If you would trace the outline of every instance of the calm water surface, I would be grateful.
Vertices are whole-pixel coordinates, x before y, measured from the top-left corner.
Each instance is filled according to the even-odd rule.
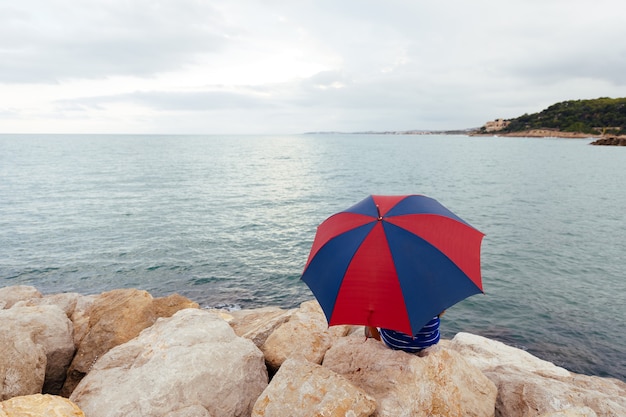
[[[126,136],[0,135],[0,286],[31,284],[45,293],[69,291],[91,294],[127,286],[146,289],[156,296],[179,292],[206,306],[245,308],[275,305],[290,309],[313,296],[299,279],[318,224],[334,212],[345,209],[370,194],[424,194],[434,197],[485,234],[482,253],[484,294],[475,296],[450,309],[442,322],[445,335],[451,338],[457,331],[468,331],[501,340],[576,372],[626,379],[626,270],[623,261],[626,250],[626,148],[588,146],[589,140],[509,138],[472,138],[456,136],[311,135],[281,136]]]

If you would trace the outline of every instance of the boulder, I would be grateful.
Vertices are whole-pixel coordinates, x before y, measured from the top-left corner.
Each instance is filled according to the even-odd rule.
[[[65,379],[66,373],[75,351],[72,335],[73,327],[65,312],[55,305],[23,306],[16,303],[10,309],[0,310],[0,321],[6,329],[3,333],[0,343],[6,346],[7,354],[2,356],[3,367],[5,376],[28,373],[29,368],[32,375],[20,381],[16,381],[17,385],[25,384],[29,387],[23,391],[14,384],[7,390],[14,395],[25,395],[44,392],[44,393],[59,394]],[[43,364],[44,370],[43,384],[36,389],[41,377],[40,369]],[[41,352],[46,356],[42,364],[40,356]],[[8,389],[8,385],[2,384],[2,390]],[[2,398],[8,398],[6,391]],[[32,354],[28,351],[32,349]]]
[[[80,408],[75,404],[66,398],[51,395],[33,394],[35,395],[20,396],[9,399],[0,403],[0,417],[86,417]]]
[[[340,339],[327,351],[322,365],[327,368],[343,376],[375,399],[377,403],[376,416],[403,416],[490,417],[494,416],[497,391],[495,385],[477,368],[466,361],[456,352],[439,346],[432,348],[426,356],[422,357],[404,352],[389,349],[383,344],[373,339],[365,339],[356,335]]]
[[[98,296],[96,295],[89,295],[87,296],[82,296],[78,298],[75,306],[70,318],[74,327],[74,343],[77,349],[89,330],[89,312],[91,308]]]
[[[14,304],[14,306],[28,306],[51,305],[56,305],[64,311],[68,318],[72,316],[79,298],[84,297],[77,293],[61,293],[57,294],[47,295],[39,298],[35,297],[20,301]]]
[[[286,310],[276,307],[266,307],[264,308],[233,311],[229,313],[231,317],[228,321],[237,335],[244,337],[253,341],[257,347],[261,348],[264,344],[271,333],[284,323],[289,320],[295,310]]]
[[[575,374],[533,356],[526,352],[493,340],[466,333],[458,333],[450,344],[450,348],[459,352],[471,363],[480,368],[487,377],[498,386],[497,416],[518,417],[533,417],[568,412],[572,415],[588,413],[587,409],[591,409],[598,417],[626,416],[626,383],[615,379],[597,377]]]
[[[591,145],[595,145],[616,146],[626,146],[626,136],[619,136],[611,135],[613,136],[608,136],[597,139],[595,141],[591,142]]]
[[[145,329],[138,337],[112,349],[97,360],[92,369],[79,384],[70,397],[90,417],[104,417],[141,415],[158,416],[249,416],[255,401],[269,383],[262,353],[251,341],[237,336],[229,325],[216,314],[197,309],[183,309],[169,318],[159,319],[152,327]]]
[[[198,309],[199,307],[198,303],[192,301],[186,297],[176,293],[167,296],[153,299],[153,316],[157,318],[166,317],[170,317],[181,309],[192,308]]]
[[[0,309],[7,309],[11,307],[16,303],[20,301],[29,300],[33,298],[41,298],[42,294],[34,287],[30,286],[19,285],[17,286],[12,286],[0,288]]]
[[[518,417],[518,416],[533,417],[565,410],[587,407],[593,410],[598,417],[626,416],[626,385],[620,381],[572,374],[569,378],[560,378],[545,374],[530,372],[514,367],[496,367],[483,373],[498,386],[497,416]]]
[[[281,325],[269,335],[261,348],[264,354],[268,366],[271,371],[276,371],[286,359],[294,355],[302,355],[310,362],[320,364],[326,352],[337,338],[345,336],[351,330],[351,326],[334,326],[329,328],[323,312],[317,300],[303,302],[298,309],[292,314],[289,320]]]
[[[482,370],[489,370],[493,368],[501,366],[508,367],[517,367],[530,371],[547,375],[552,375],[556,377],[568,377],[572,374],[565,369],[557,366],[550,362],[540,359],[525,351],[507,345],[503,343],[480,336],[468,333],[460,332],[450,342],[448,347],[462,354],[466,360]]]
[[[564,410],[542,414],[540,417],[597,417],[597,414],[591,409],[587,407],[575,407]]]
[[[3,321],[3,331],[0,335],[0,377],[0,401],[19,396],[41,393],[45,377],[45,370],[47,362],[45,349],[33,341],[30,332],[26,329],[22,329],[12,323]],[[0,320],[7,319],[0,314]]]
[[[280,417],[335,416],[366,417],[372,415],[376,408],[374,399],[353,385],[345,378],[319,365],[311,363],[302,358],[292,358],[285,360],[267,388],[263,392],[254,405],[252,416],[257,417],[267,416]]]
[[[69,396],[78,383],[89,371],[95,362],[99,358],[112,348],[128,341],[135,337],[144,329],[151,326],[160,317],[168,317],[178,310],[188,308],[198,308],[198,304],[176,294],[162,299],[154,299],[148,292],[134,289],[121,289],[103,293],[92,299],[85,300],[84,304],[79,302],[72,317],[76,330],[82,337],[74,341],[77,347],[77,352],[69,368],[66,380],[62,390],[62,395]],[[79,309],[86,304],[86,310]]]

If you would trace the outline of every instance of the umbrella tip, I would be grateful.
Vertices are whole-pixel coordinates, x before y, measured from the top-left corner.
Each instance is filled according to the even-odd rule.
[[[380,208],[378,204],[376,204],[376,207],[378,216],[377,220],[380,221],[382,221],[382,217],[380,212]]]

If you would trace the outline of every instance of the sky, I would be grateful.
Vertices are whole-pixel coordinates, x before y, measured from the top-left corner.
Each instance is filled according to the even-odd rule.
[[[535,113],[559,101],[608,97],[626,97],[626,13],[622,0],[263,0],[0,0],[0,133],[135,133],[158,134],[293,134],[315,131],[378,131],[471,129],[497,118],[513,118],[526,113]]]

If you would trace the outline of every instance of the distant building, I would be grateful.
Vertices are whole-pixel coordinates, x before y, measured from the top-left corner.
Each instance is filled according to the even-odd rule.
[[[499,131],[507,127],[510,123],[510,121],[507,121],[503,119],[495,119],[497,120],[487,122],[484,126],[484,130],[487,132],[492,132]]]

